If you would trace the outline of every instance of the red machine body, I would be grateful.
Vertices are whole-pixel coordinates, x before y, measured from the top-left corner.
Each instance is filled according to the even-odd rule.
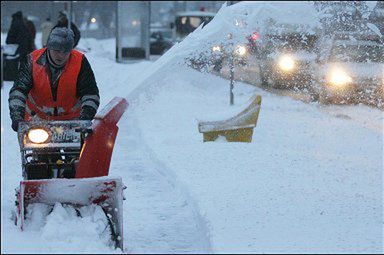
[[[58,202],[78,206],[83,206],[92,204],[96,204],[101,206],[106,214],[114,224],[113,228],[116,238],[116,247],[123,249],[123,191],[124,187],[121,177],[108,177],[110,164],[113,150],[118,130],[117,123],[129,105],[126,100],[122,98],[116,97],[95,116],[92,126],[92,132],[85,138],[76,169],[76,174],[74,179],[55,178],[56,179],[24,180],[20,182],[20,186],[17,195],[17,223],[22,230],[28,205],[32,203],[42,203],[53,205]]]
[[[125,99],[115,97],[102,111],[101,111],[95,116],[92,127],[93,132],[92,132],[91,136],[87,137],[82,149],[78,166],[76,172],[76,178],[84,178],[95,177],[108,176],[110,163],[113,149],[118,130],[117,123],[126,109],[128,105]]]

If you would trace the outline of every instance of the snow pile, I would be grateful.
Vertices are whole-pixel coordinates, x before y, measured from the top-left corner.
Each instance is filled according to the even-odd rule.
[[[25,224],[25,230],[33,234],[33,232],[38,233],[44,242],[46,247],[40,247],[40,251],[49,252],[60,251],[60,253],[67,253],[80,252],[85,253],[114,252],[119,253],[113,249],[113,243],[111,240],[111,229],[105,214],[101,207],[96,205],[83,206],[75,209],[73,206],[57,203],[53,206],[39,203],[35,203],[28,206]],[[23,247],[26,251],[29,250],[39,251],[39,249],[35,250],[38,247]]]

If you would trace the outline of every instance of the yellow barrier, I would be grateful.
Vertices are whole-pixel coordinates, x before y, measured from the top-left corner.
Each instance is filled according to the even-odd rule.
[[[241,112],[235,116],[226,120],[220,121],[216,121],[200,122],[198,126],[199,132],[204,134],[203,135],[204,142],[209,141],[214,141],[220,136],[224,136],[228,142],[251,142],[252,140],[253,130],[257,123],[259,113],[261,105],[261,95],[254,95],[252,99],[252,103],[245,109]]]

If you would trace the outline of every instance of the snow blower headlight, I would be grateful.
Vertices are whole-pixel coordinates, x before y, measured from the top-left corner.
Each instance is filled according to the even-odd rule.
[[[28,139],[33,143],[38,143],[38,144],[46,142],[49,138],[49,133],[44,129],[40,128],[36,128],[28,131]]]

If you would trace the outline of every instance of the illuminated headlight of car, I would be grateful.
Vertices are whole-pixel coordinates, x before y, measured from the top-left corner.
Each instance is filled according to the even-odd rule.
[[[219,46],[213,46],[212,49],[213,52],[221,52],[221,47]]]
[[[40,128],[37,128],[29,130],[27,135],[29,140],[33,143],[37,143],[38,144],[46,142],[49,138],[50,136],[48,132],[44,129]]]
[[[238,45],[235,50],[235,54],[237,54],[239,56],[244,56],[247,52],[247,51],[246,47],[242,45]]]
[[[332,69],[329,75],[329,81],[331,85],[335,86],[340,88],[345,86],[352,82],[352,78],[343,70],[338,68],[338,69]]]
[[[289,72],[293,70],[295,67],[295,61],[292,56],[286,55],[280,58],[278,62],[279,68],[285,72]]]

